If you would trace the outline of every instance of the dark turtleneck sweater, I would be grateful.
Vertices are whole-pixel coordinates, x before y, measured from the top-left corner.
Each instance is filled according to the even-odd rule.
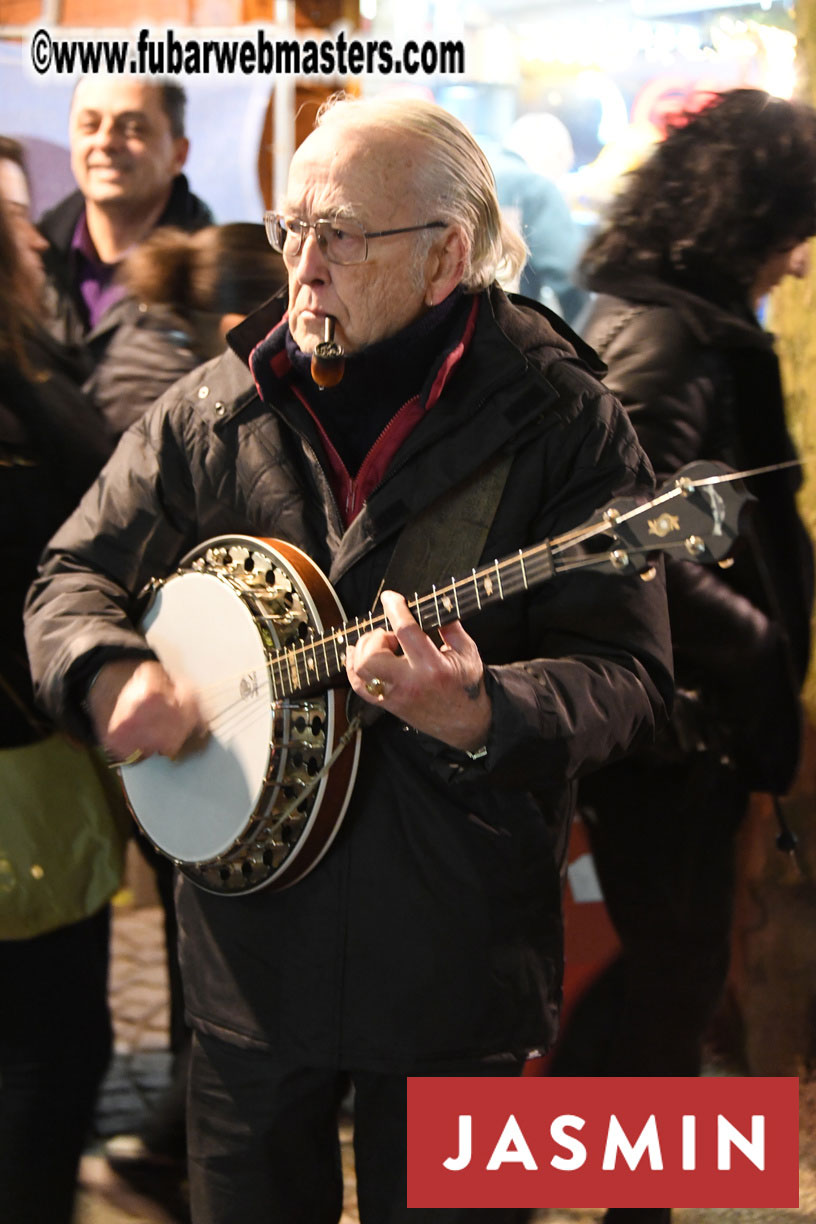
[[[365,457],[392,418],[406,402],[418,395],[426,395],[443,360],[458,340],[464,327],[472,299],[459,289],[397,333],[347,357],[343,379],[336,387],[320,390],[310,376],[311,355],[302,352],[288,331],[285,340],[287,354],[294,370],[299,392],[305,397],[341,458],[350,476],[356,475]]]

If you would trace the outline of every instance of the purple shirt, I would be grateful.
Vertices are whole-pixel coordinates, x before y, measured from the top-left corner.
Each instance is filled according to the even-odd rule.
[[[83,209],[71,240],[71,249],[75,254],[78,290],[86,307],[90,329],[95,328],[107,310],[127,294],[124,286],[113,281],[119,265],[105,263],[99,257],[88,229],[85,211]]]

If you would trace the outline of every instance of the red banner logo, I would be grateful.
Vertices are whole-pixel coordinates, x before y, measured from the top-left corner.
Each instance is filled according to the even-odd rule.
[[[408,1207],[652,1207],[660,1205],[689,1207],[798,1208],[798,1080],[794,1078],[529,1078],[414,1078],[408,1080]]]

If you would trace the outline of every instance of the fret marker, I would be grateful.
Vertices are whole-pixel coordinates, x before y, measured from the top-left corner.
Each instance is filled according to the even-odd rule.
[[[449,596],[444,596],[442,600],[442,606],[448,613],[452,612],[453,608],[453,604]]]
[[[484,580],[484,587],[485,591],[488,596],[492,596],[494,591],[494,586],[491,578],[488,575]]]

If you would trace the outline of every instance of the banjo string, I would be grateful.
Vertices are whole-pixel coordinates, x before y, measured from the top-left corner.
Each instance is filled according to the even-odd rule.
[[[373,628],[388,626],[387,618],[381,614],[348,622],[326,637],[314,639],[305,645],[283,649],[267,659],[265,665],[270,681],[271,693],[266,693],[255,677],[256,668],[244,668],[210,683],[195,687],[196,696],[202,699],[202,705],[210,730],[220,735],[234,737],[231,722],[243,727],[246,713],[267,711],[269,707],[285,709],[287,701],[300,691],[292,679],[301,669],[306,670],[305,660],[323,645],[345,645],[350,628],[359,636]],[[595,568],[606,561],[604,553],[587,557],[561,558],[554,573],[566,573]],[[271,673],[276,666],[294,687],[281,698],[276,696],[277,683]],[[236,683],[251,676],[252,692],[248,695],[235,691]],[[684,540],[662,546],[661,552],[676,552],[687,551]],[[627,557],[653,551],[645,547],[638,549],[627,549]],[[495,573],[496,565],[485,567],[483,574]],[[437,595],[443,599],[448,588],[439,588]],[[331,673],[327,680],[343,673]],[[294,708],[302,708],[302,704],[295,703]],[[257,617],[261,622],[271,618]]]
[[[519,555],[523,556],[525,564],[534,564],[537,559],[549,553],[553,560],[553,574],[597,567],[605,562],[604,554],[582,557],[561,557],[563,552],[612,531],[616,523],[623,523],[647,511],[651,512],[692,488],[730,482],[804,464],[806,460],[795,459],[739,472],[730,472],[702,478],[673,486],[652,500],[621,513],[613,523],[605,518],[583,525],[552,540],[543,542],[502,560],[497,560],[466,577],[434,590],[432,594],[408,602],[413,611],[419,610],[421,604],[449,600],[452,594],[458,602],[457,589],[465,590],[496,575],[501,590],[501,577],[519,566]],[[311,687],[309,662],[316,663],[318,649],[323,651],[328,681],[342,674],[343,651],[352,631],[358,641],[363,633],[379,628],[391,630],[386,614],[372,614],[345,622],[330,634],[278,650],[264,661],[272,690],[272,705],[278,705],[282,699],[277,696],[278,682],[284,682],[284,688],[292,685],[291,692],[284,693],[283,700]],[[247,697],[243,694],[221,706],[216,704],[218,698],[233,690],[236,681],[252,673],[252,669],[245,669],[196,689],[197,693],[212,710],[211,725],[230,718],[231,713],[246,707]],[[663,553],[686,549],[685,540],[660,546]],[[645,547],[623,549],[628,557],[653,551]],[[332,647],[338,666],[336,670],[329,667],[326,647]],[[507,583],[508,595],[526,587],[526,576],[521,588],[511,582]],[[255,617],[258,623],[275,623],[272,615]],[[304,684],[298,684],[302,668],[307,680]],[[277,682],[273,673],[276,666],[279,674]]]

